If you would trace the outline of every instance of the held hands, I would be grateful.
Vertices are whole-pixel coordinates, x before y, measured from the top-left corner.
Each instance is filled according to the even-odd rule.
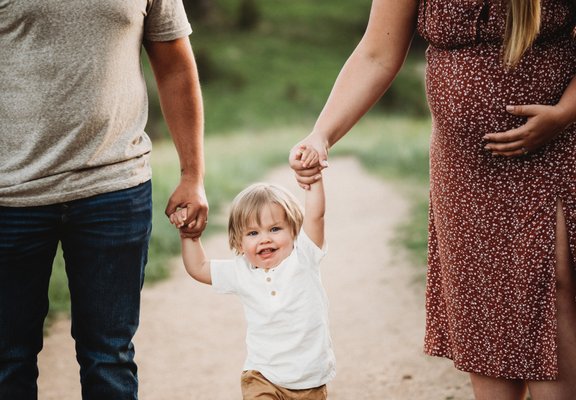
[[[170,223],[174,225],[177,228],[181,230],[182,228],[186,226],[186,221],[188,218],[188,212],[187,208],[179,208],[171,214],[169,216]],[[197,240],[199,238],[193,238],[193,240]],[[185,236],[181,234],[182,237],[187,237],[189,236]]]
[[[180,183],[170,198],[164,213],[169,217],[171,223],[180,229],[180,236],[183,237],[195,239],[199,238],[206,226],[208,221],[208,204],[203,185],[183,176]]]
[[[298,153],[302,167],[307,168],[319,164],[320,157],[317,151],[311,147],[307,147],[307,146],[303,144],[298,147]]]
[[[295,171],[296,179],[301,187],[306,190],[310,189],[310,185],[322,178],[321,170],[328,167],[327,154],[327,144],[315,141],[310,136],[291,149],[289,157],[289,166]]]
[[[519,127],[505,132],[487,134],[483,137],[487,142],[485,149],[489,151],[494,155],[500,155],[508,157],[515,157],[522,156],[535,151],[554,139],[565,127],[569,125],[570,121],[566,121],[564,114],[557,106],[541,105],[517,105],[515,106],[507,106],[505,110],[514,115],[527,117],[526,123]]]
[[[188,218],[188,212],[187,208],[177,208],[173,213],[169,215],[170,223],[180,230],[180,236],[183,238],[190,238],[194,241],[197,241],[199,239],[200,235],[193,237],[188,233],[185,232],[184,228],[190,228],[186,225],[186,221]],[[204,224],[204,228],[207,224],[207,219]],[[187,225],[194,224],[193,222]]]

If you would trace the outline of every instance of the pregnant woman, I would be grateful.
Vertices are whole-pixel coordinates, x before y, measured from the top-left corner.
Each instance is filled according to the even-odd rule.
[[[369,23],[363,38],[344,66],[310,135],[293,148],[289,159],[303,188],[315,180],[322,164],[304,165],[299,160],[299,144],[313,145],[326,160],[328,149],[347,133],[388,88],[403,63],[415,29],[430,43],[427,51],[426,86],[431,114],[429,248],[425,353],[452,359],[456,368],[469,373],[476,399],[523,399],[528,389],[533,400],[567,400],[576,398],[576,284],[574,262],[576,254],[576,124],[576,44],[573,34],[576,23],[576,6],[571,0],[373,0]]]

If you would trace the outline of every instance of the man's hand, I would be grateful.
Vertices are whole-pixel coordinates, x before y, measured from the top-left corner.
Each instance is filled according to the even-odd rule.
[[[179,227],[181,236],[194,239],[199,238],[207,225],[208,221],[208,204],[203,184],[195,181],[183,176],[179,184],[168,201],[165,213],[169,218],[175,213],[177,209],[186,208],[186,218]]]

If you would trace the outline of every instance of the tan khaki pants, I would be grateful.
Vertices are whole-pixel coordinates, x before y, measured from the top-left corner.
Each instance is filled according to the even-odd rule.
[[[327,400],[327,390],[326,385],[310,389],[294,390],[283,388],[275,385],[269,381],[261,374],[257,371],[249,370],[243,372],[241,378],[241,387],[243,396],[243,400]]]

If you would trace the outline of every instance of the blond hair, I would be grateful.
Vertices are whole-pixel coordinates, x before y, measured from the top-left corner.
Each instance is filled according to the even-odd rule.
[[[288,224],[291,230],[292,237],[296,238],[303,222],[303,211],[296,198],[288,191],[282,187],[277,185],[265,183],[256,183],[251,185],[239,193],[233,201],[229,217],[228,230],[229,242],[230,248],[238,254],[241,254],[241,248],[242,236],[249,225],[255,221],[259,226],[261,222],[260,217],[261,212],[265,207],[273,204],[277,204],[284,210]]]
[[[540,0],[508,0],[508,8],[504,43],[503,60],[506,65],[512,67],[518,63],[523,55],[533,43],[540,30],[541,15],[540,6]]]

